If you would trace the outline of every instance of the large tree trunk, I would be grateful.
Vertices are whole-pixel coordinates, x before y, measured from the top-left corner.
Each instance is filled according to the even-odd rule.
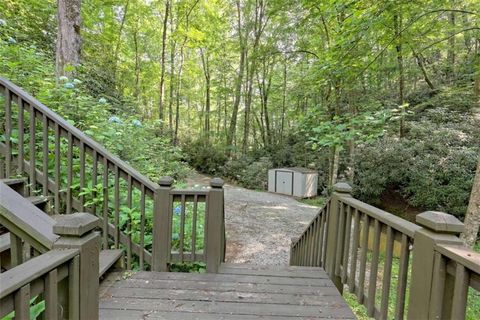
[[[462,234],[462,238],[467,246],[473,247],[476,242],[480,226],[480,157],[477,166],[476,173],[473,184],[464,223],[465,225],[464,233]]]
[[[70,77],[74,75],[74,70],[70,70],[70,67],[75,67],[80,64],[81,54],[81,36],[80,32],[81,26],[81,0],[57,0],[58,10],[58,28],[56,48],[56,71],[57,77],[64,76]]]
[[[165,4],[165,14],[163,22],[162,46],[161,57],[161,71],[159,89],[159,111],[160,129],[163,130],[164,112],[164,93],[165,71],[165,65],[166,45],[167,29],[167,25],[170,8],[170,2],[171,1],[167,0]]]

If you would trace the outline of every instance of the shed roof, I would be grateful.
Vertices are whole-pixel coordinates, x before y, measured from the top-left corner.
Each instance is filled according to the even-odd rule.
[[[302,167],[291,167],[287,168],[278,168],[273,170],[283,170],[296,172],[303,173],[317,173],[317,171],[315,170],[310,169]]]

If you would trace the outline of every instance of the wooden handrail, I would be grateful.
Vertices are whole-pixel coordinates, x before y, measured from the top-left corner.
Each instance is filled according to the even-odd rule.
[[[120,170],[131,176],[140,183],[144,185],[153,192],[158,188],[158,185],[140,173],[128,164],[116,156],[111,153],[98,143],[57,114],[19,87],[3,77],[0,77],[0,89],[6,89],[18,99],[22,99],[26,103],[34,108],[35,110],[44,115],[51,121],[59,125],[60,128],[72,134],[75,139],[77,139],[87,147],[97,152],[99,156],[105,158],[110,162],[118,166]]]
[[[386,319],[392,317],[402,320],[407,313],[409,319],[428,318],[443,318],[462,319],[466,313],[468,288],[480,290],[480,254],[464,246],[462,242],[457,236],[463,229],[462,223],[452,216],[441,212],[425,212],[417,216],[417,224],[405,220],[353,198],[350,194],[352,189],[346,184],[337,184],[334,189],[332,196],[298,239],[292,239],[290,265],[324,267],[340,292],[346,287],[357,296],[357,301],[366,306],[368,316],[378,319]],[[392,287],[397,289],[393,316],[389,314]],[[379,286],[381,280],[381,299],[376,299]],[[410,300],[407,302],[407,288],[410,292]]]
[[[100,218],[99,226],[102,230],[102,247],[106,249],[123,247],[126,252],[126,267],[130,270],[136,258],[141,269],[165,270],[168,263],[174,261],[207,261],[207,252],[218,251],[216,242],[211,244],[212,249],[184,251],[183,247],[186,241],[183,235],[179,237],[181,249],[176,252],[171,252],[171,229],[173,202],[191,203],[197,210],[200,203],[205,203],[205,223],[204,230],[207,230],[208,217],[216,215],[217,219],[222,219],[221,223],[213,225],[210,229],[223,228],[223,190],[221,199],[209,200],[212,190],[173,190],[169,187],[167,192],[158,185],[142,175],[110,152],[10,81],[0,77],[0,93],[5,95],[5,118],[0,124],[0,129],[4,129],[5,140],[0,142],[0,176],[28,175],[30,195],[40,191],[45,196],[52,196],[54,213],[90,212]],[[193,244],[202,240],[206,246],[209,238],[197,239],[194,234],[190,237]],[[18,138],[15,142],[11,139],[14,132],[18,132]],[[181,230],[185,232],[185,220],[181,224]],[[152,244],[150,240],[149,233],[153,233]],[[59,212],[64,206],[67,212]],[[147,220],[149,216],[154,218],[152,222]],[[224,234],[221,239],[224,248]],[[211,239],[217,235],[213,231]]]
[[[53,233],[54,220],[30,202],[24,200],[24,198],[2,182],[0,182],[0,223],[9,229],[13,234],[26,241],[35,248],[38,252],[45,252],[52,249],[54,242],[60,237]]]
[[[45,301],[45,309],[44,314],[46,319],[56,319],[59,312],[60,305],[64,312],[64,318],[78,319],[79,303],[79,277],[80,273],[79,260],[79,250],[71,249],[65,250],[53,250],[32,259],[4,273],[0,274],[0,319],[12,312],[15,312],[15,318],[22,319],[29,319],[30,299],[41,294],[42,294]],[[67,285],[64,289],[59,291],[59,282],[68,277]],[[60,298],[59,295],[66,295]]]

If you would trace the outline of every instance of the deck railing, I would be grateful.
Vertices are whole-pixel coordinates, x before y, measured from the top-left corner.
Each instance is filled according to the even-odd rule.
[[[417,216],[417,225],[355,199],[351,195],[351,188],[346,184],[340,183],[335,186],[332,196],[299,238],[292,241],[290,264],[301,266],[323,266],[341,293],[346,288],[357,297],[358,302],[366,306],[368,316],[378,319],[385,319],[389,318],[402,319],[406,316],[411,319],[425,319],[434,317],[461,319],[468,305],[467,294],[469,286],[479,291],[480,255],[464,246],[457,236],[462,231],[463,225],[453,216],[438,212],[426,212]]]
[[[71,250],[53,250],[32,259],[0,275],[0,319],[14,312],[15,319],[30,319],[30,309],[31,305],[40,304],[44,301],[44,309],[43,313],[46,319],[79,319],[79,250],[69,249]]]
[[[29,179],[29,190],[31,195],[39,191],[42,195],[52,197],[54,213],[90,212],[100,218],[99,226],[102,231],[102,249],[123,248],[126,252],[126,267],[165,271],[169,262],[170,251],[164,251],[172,239],[167,239],[171,234],[171,227],[167,228],[171,221],[167,208],[172,208],[171,198],[161,196],[162,187],[148,179],[41,103],[8,80],[0,77],[0,96],[5,100],[4,109],[0,111],[0,178],[26,175]],[[223,199],[215,198],[218,203],[208,206],[222,211],[216,214],[217,219],[223,216]],[[194,248],[189,257],[209,260],[204,256],[206,252],[198,254]],[[177,261],[186,261],[182,245]],[[209,197],[198,193],[196,202],[200,203]],[[213,225],[210,232],[218,232]],[[219,228],[224,224],[219,221]],[[217,270],[214,266],[209,270]],[[215,246],[210,252],[216,251]]]

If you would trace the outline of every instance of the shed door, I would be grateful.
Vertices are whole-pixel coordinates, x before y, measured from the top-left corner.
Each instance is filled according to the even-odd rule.
[[[293,172],[280,171],[276,171],[276,192],[279,193],[290,195],[292,195],[293,181]]]

